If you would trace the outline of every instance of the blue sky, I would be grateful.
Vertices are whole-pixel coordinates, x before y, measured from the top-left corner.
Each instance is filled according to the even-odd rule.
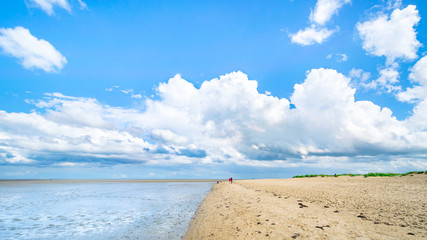
[[[22,0],[3,3],[0,9],[0,178],[228,178],[276,178],[308,173],[328,173],[386,171],[401,172],[427,169],[427,92],[426,21],[427,10],[424,1],[353,1],[347,0],[275,1],[140,1]]]

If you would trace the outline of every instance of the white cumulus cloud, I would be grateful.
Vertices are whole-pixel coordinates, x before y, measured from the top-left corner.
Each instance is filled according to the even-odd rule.
[[[58,161],[65,160],[68,162],[91,162],[91,159],[96,159],[98,164],[114,160],[115,165],[121,161],[138,161],[140,162],[145,160],[143,148],[151,145],[139,137],[133,135],[127,131],[122,131],[119,126],[112,127],[113,123],[107,124],[88,118],[81,120],[76,120],[79,116],[83,117],[93,112],[93,109],[85,109],[77,110],[82,105],[78,102],[87,102],[87,99],[75,98],[77,99],[61,99],[55,98],[54,101],[71,104],[73,101],[77,108],[70,111],[63,109],[52,110],[45,114],[33,112],[28,114],[24,113],[8,113],[4,111],[0,111],[0,152],[6,153],[5,157],[0,157],[0,162],[6,163],[25,162],[45,162],[49,164],[58,164]],[[118,112],[105,106],[99,105],[104,111],[95,110],[90,117],[103,118],[103,121],[113,121],[108,119],[108,115]],[[75,116],[74,120],[65,118],[73,113],[84,114]]]
[[[414,28],[420,20],[418,12],[415,5],[410,5],[403,9],[396,9],[391,13],[390,17],[384,14],[381,14],[375,18],[361,23],[359,22],[356,26],[363,43],[363,48],[369,53],[376,56],[383,56],[387,58],[388,63],[392,63],[395,59],[400,58],[406,60],[412,60],[417,58],[417,51],[421,44],[416,38],[416,32]]]
[[[141,99],[142,97],[142,95],[140,94],[133,94],[132,92],[131,97],[132,98]]]
[[[334,70],[328,69],[316,69],[309,72],[304,83],[295,85],[295,91],[291,98],[296,107],[300,127],[302,131],[302,135],[310,138],[302,147],[310,154],[309,146],[324,150],[324,156],[327,152],[332,155],[340,153],[344,155],[360,154],[391,153],[397,149],[404,149],[410,146],[396,136],[404,137],[407,132],[406,128],[393,117],[392,113],[389,109],[380,107],[368,101],[355,101],[354,96],[356,90],[349,86],[350,79],[339,73]]]
[[[369,83],[368,82],[371,76],[371,73],[367,72],[366,72],[361,69],[352,68],[349,73],[348,75],[352,80],[351,85],[357,88],[367,88]]]
[[[408,124],[414,132],[418,135],[427,135],[427,76],[427,56],[423,56],[412,68],[409,77],[413,84],[413,86],[408,88],[404,91],[397,94],[397,99],[404,102],[408,102],[416,104],[413,110],[413,114],[410,118],[406,120]]]
[[[332,15],[337,13],[339,8],[340,8],[345,4],[350,3],[350,0],[318,0],[316,4],[315,10],[311,12],[310,16],[311,26],[307,27],[303,30],[299,30],[296,34],[289,34],[290,39],[291,37],[291,42],[305,46],[316,44],[321,44],[331,36],[336,30],[330,30],[324,27],[323,26],[331,19]]]
[[[400,101],[407,102],[414,102],[422,100],[426,98],[427,98],[427,56],[425,56],[419,60],[414,66],[411,70],[411,72],[409,76],[409,78],[415,85],[415,86],[408,88],[404,91],[399,93],[397,96]]]
[[[19,26],[14,28],[0,28],[0,47],[3,51],[5,53],[19,59],[21,65],[28,69],[32,69],[36,68],[44,70],[46,72],[56,72],[61,69],[67,62],[66,58],[48,42],[43,39],[39,39],[31,34],[28,29]]]
[[[320,44],[322,43],[331,36],[334,32],[333,30],[329,30],[325,28],[318,28],[313,25],[309,27],[308,27],[303,30],[299,30],[297,33],[293,34],[290,35],[292,43],[296,43],[305,46],[316,44]]]
[[[325,24],[331,19],[332,15],[337,13],[339,8],[340,8],[345,4],[347,4],[351,2],[350,0],[318,0],[315,7],[314,11],[311,12],[310,17],[311,22],[313,22],[320,25],[324,25]]]
[[[289,100],[257,92],[258,83],[241,72],[233,72],[205,82],[198,88],[178,75],[159,85],[157,90],[158,98],[144,98],[145,110],[112,107],[101,103],[95,99],[66,96],[59,93],[47,94],[44,99],[28,101],[40,109],[31,113],[10,113],[0,110],[0,162],[11,164],[19,163],[67,166],[82,164],[100,164],[141,163],[166,165],[175,164],[227,164],[231,163],[252,166],[301,166],[305,164],[321,167],[332,166],[336,164],[344,166],[372,166],[380,161],[383,166],[388,162],[390,166],[409,165],[426,166],[420,158],[426,157],[427,145],[427,102],[425,98],[417,104],[411,118],[401,121],[392,116],[391,110],[368,101],[356,101],[354,97],[356,90],[350,86],[350,79],[335,70],[319,68],[308,71],[304,81],[294,86],[294,92]],[[423,61],[412,69],[414,81],[423,75]],[[352,76],[363,76],[363,72],[354,69]]]
[[[401,87],[398,85],[400,76],[398,71],[391,67],[389,68],[381,69],[379,72],[379,78],[369,83],[363,84],[364,87],[374,89],[382,89],[386,90],[387,93],[390,93],[395,92],[401,90]]]

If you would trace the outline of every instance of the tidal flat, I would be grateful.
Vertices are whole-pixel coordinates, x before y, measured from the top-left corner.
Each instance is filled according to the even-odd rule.
[[[215,183],[209,180],[103,180],[1,180],[0,185],[0,235],[4,239],[157,239],[180,239],[185,234],[190,221],[201,202]]]

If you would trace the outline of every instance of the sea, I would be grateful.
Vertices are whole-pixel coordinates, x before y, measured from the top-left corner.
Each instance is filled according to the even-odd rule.
[[[198,207],[214,184],[213,182],[152,182],[110,181],[0,181],[0,239],[132,239],[157,240],[182,239]]]

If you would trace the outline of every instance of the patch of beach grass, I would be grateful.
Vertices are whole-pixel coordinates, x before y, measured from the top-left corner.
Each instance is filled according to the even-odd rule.
[[[320,174],[315,174],[297,175],[292,177],[295,178],[302,178],[321,177],[331,177],[348,176],[352,177],[357,176],[364,176],[365,178],[370,177],[387,177],[400,176],[404,176],[416,174],[427,174],[427,171],[412,171],[410,172],[401,174],[399,173],[377,173],[357,174],[336,174],[332,175]]]

